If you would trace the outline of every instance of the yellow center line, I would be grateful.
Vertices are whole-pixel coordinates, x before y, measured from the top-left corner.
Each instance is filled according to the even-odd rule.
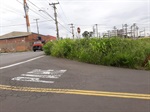
[[[83,95],[94,96],[112,97],[125,98],[141,99],[146,100],[150,100],[150,94],[144,94],[128,93],[113,92],[97,91],[82,90],[70,89],[61,89],[45,88],[40,88],[24,87],[3,85],[0,85],[0,89],[3,90],[19,91],[22,92],[33,92],[48,93],[54,93],[69,94]]]

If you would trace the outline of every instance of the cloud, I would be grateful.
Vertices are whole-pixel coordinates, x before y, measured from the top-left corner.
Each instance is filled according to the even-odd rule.
[[[68,32],[71,31],[70,27],[68,24],[72,23],[75,24],[75,32],[77,27],[80,27],[82,32],[86,30],[92,31],[92,27],[96,24],[100,24],[99,27],[100,32],[105,31],[112,29],[113,26],[118,26],[116,27],[121,28],[121,25],[126,23],[132,25],[130,24],[136,23],[140,25],[141,24],[145,24],[148,28],[148,26],[150,19],[150,0],[58,0],[60,3],[60,5],[57,5],[58,19],[60,23],[59,25],[60,35],[61,36],[65,37],[67,35],[71,36],[71,33]],[[1,0],[0,3],[3,10],[0,10],[1,18],[1,24],[0,26],[8,25],[7,26],[14,24],[23,24],[25,23],[25,19],[23,18],[24,14],[23,4],[17,2],[17,0]],[[41,22],[42,21],[46,20],[51,19],[48,15],[44,13],[39,11],[39,8],[45,10],[49,14],[53,17],[54,17],[54,12],[53,8],[48,3],[57,2],[57,0],[27,0],[28,3],[30,8],[29,14],[31,23],[36,22],[32,19],[39,18]],[[39,23],[39,25],[40,33],[45,34],[56,35],[55,26],[54,20],[53,22],[49,22]],[[26,26],[18,26],[14,27],[1,27],[2,30],[1,30],[0,34],[8,33],[15,30],[22,30],[26,31]],[[37,32],[36,29],[36,24],[31,24],[31,29],[33,32]],[[31,4],[29,1],[30,1],[35,4],[38,8]],[[22,2],[24,1],[20,0],[18,1]],[[144,27],[144,25],[143,26],[140,27]]]

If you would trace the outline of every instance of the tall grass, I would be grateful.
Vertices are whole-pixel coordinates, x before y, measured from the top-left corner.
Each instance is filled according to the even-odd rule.
[[[142,39],[134,40],[130,39],[112,38],[106,38],[102,39],[96,38],[91,38],[89,39],[80,39],[74,40],[68,39],[58,40],[60,41],[49,42],[44,46],[44,50],[47,55],[51,55],[53,56],[65,58],[72,59],[80,61],[89,63],[96,64],[111,66],[123,67],[132,68],[141,68],[150,69],[149,61],[148,57],[150,56],[150,39]]]

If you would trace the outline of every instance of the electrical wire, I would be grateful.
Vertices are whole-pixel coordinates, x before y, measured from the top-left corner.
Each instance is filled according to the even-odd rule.
[[[18,12],[18,9],[13,8],[15,7],[7,6],[7,4],[3,4],[5,5],[2,5],[1,9],[5,9],[5,12],[7,10],[8,11],[16,14],[19,15],[23,16],[21,12]],[[4,8],[4,6],[5,6],[5,7]]]
[[[61,4],[59,4],[64,16],[65,16],[66,19],[68,23],[69,23],[68,19],[65,13],[64,12],[63,8],[62,8]],[[56,1],[60,2],[58,0]]]
[[[5,27],[18,26],[22,26],[27,24],[16,24],[14,25],[1,26],[0,27]],[[51,20],[44,20],[42,21],[38,21],[38,23],[48,22],[49,21],[53,21]],[[36,22],[32,22],[29,24],[36,24]]]
[[[14,14],[23,16],[22,13],[20,13],[16,11],[10,9],[6,9],[5,7],[5,11],[7,11],[11,13],[15,13]]]
[[[50,14],[49,15],[47,11],[43,10],[36,5],[32,2],[29,0],[28,0],[30,3],[40,10],[42,10],[44,12],[51,18],[55,21],[55,20]],[[70,33],[71,33],[66,27],[59,22],[57,23],[59,24]],[[40,15],[38,13],[31,9],[29,10],[31,10],[37,14]],[[17,0],[18,2],[22,4],[22,3]]]
[[[40,10],[43,10],[40,8],[32,2],[29,0],[28,0],[29,2],[30,3]],[[55,20],[50,14],[49,16],[54,20]],[[46,13],[48,12],[46,11],[45,11]]]
[[[41,15],[34,10],[30,8],[31,11],[45,19],[48,19],[42,15]],[[17,0],[17,2],[18,2],[23,5],[23,3]]]

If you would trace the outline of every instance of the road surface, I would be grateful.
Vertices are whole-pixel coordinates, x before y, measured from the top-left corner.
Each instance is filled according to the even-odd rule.
[[[0,55],[1,62],[0,67],[0,112],[150,112],[150,71],[136,70],[112,67],[108,67],[104,66],[88,64],[65,59],[52,57],[50,56],[45,56],[43,52],[29,52],[25,53],[3,54]]]

